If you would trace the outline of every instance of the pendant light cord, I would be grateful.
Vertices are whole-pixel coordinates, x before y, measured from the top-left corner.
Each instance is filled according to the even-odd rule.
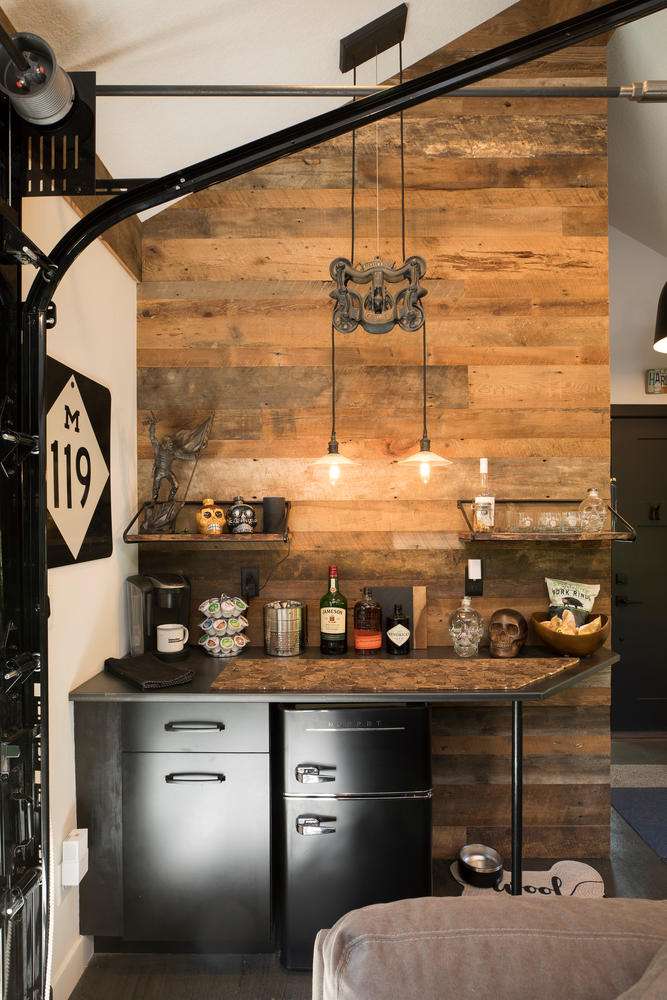
[[[335,357],[335,329],[332,321],[331,328],[331,377],[332,399],[332,420],[331,441],[336,442],[336,380]]]
[[[378,259],[380,259],[380,219],[379,196],[379,120],[377,120],[375,125],[376,135],[376,254]],[[375,79],[376,87],[378,84],[378,53],[376,47],[375,58]]]
[[[401,186],[401,227],[402,249],[402,260],[406,260],[405,214],[405,176],[404,153],[404,114],[402,110],[399,115],[400,125],[400,170],[401,178],[400,182]],[[403,69],[402,42],[399,42],[399,83],[403,84]]]
[[[423,406],[423,431],[422,436],[423,440],[428,440],[427,418],[427,343],[426,320],[425,317],[422,328],[422,384]]]
[[[356,129],[352,129],[352,148],[351,179],[351,242],[350,263],[354,266],[355,242],[355,176],[356,146]],[[353,82],[356,87],[357,80],[357,69],[354,65],[353,72]],[[355,96],[352,103],[356,100]]]

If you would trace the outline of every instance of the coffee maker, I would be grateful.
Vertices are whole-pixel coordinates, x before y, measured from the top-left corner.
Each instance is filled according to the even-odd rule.
[[[165,573],[158,575],[135,575],[127,578],[128,612],[130,639],[130,655],[134,656],[147,652],[154,652],[157,647],[157,626],[163,624],[181,624],[187,628],[189,623],[191,592],[190,582],[184,575],[172,573]]]

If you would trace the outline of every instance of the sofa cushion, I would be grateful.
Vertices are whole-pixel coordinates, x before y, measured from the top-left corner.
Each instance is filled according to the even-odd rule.
[[[319,932],[315,947],[313,1000],[471,1000],[614,1000],[639,981],[656,954],[667,942],[667,902],[639,900],[533,899],[507,897],[503,894],[487,898],[422,898],[369,907],[346,914],[331,930]]]
[[[667,998],[667,945],[664,945],[656,954],[645,972],[639,981],[622,995],[618,1000],[657,1000],[657,998]]]

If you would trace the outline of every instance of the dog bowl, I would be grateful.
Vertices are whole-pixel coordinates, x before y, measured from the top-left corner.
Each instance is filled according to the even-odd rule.
[[[473,886],[481,888],[491,888],[496,886],[501,879],[503,871],[502,860],[498,852],[493,848],[479,844],[470,844],[462,847],[459,852],[458,861],[460,874],[464,881]]]
[[[532,617],[532,623],[536,633],[546,645],[560,653],[580,657],[588,656],[600,648],[608,637],[610,632],[610,618],[605,615],[600,615],[602,622],[601,629],[593,633],[582,635],[573,635],[558,633],[544,623],[550,619],[548,613],[534,613]],[[589,615],[588,620],[599,616]]]

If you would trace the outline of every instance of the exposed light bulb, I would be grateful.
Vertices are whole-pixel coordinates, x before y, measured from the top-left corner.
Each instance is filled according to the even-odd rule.
[[[430,481],[430,477],[431,467],[429,462],[420,462],[419,467],[419,472],[422,483],[426,484]]]
[[[331,485],[335,485],[338,481],[340,477],[340,464],[331,464],[329,467],[329,477]]]

